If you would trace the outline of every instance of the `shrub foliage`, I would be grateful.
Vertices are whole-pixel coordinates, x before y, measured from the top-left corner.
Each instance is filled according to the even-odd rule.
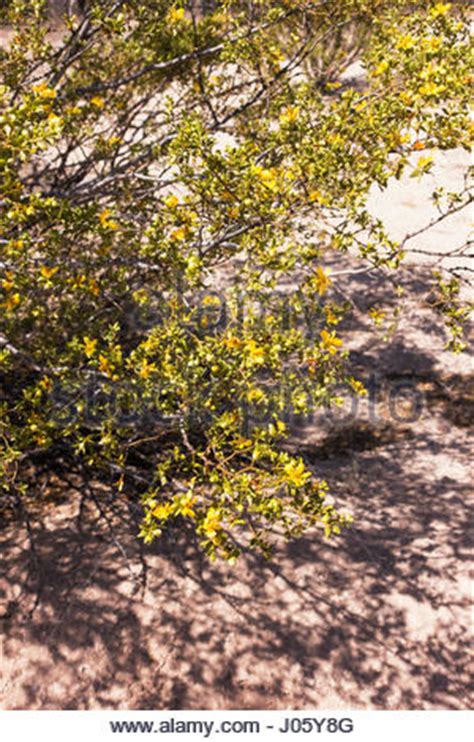
[[[172,525],[191,526],[208,555],[235,559],[244,544],[268,552],[275,529],[292,538],[316,523],[329,538],[349,520],[327,498],[327,487],[286,444],[288,412],[305,413],[309,408],[336,403],[342,386],[361,395],[365,388],[350,374],[338,326],[347,308],[331,290],[338,272],[328,272],[328,262],[348,251],[365,265],[398,268],[404,245],[395,243],[364,206],[370,189],[402,174],[409,167],[420,176],[432,167],[431,149],[469,145],[468,90],[473,58],[463,11],[446,3],[397,0],[226,0],[209,4],[205,14],[197,4],[166,0],[90,0],[81,14],[64,16],[64,25],[52,27],[46,2],[17,0],[3,4],[3,21],[11,28],[0,54],[0,481],[6,503],[27,497],[29,464],[39,452],[67,454],[90,471],[111,473],[117,492],[133,490],[143,505],[142,536],[148,543]],[[444,304],[457,345],[464,310],[456,306],[456,280],[444,285]],[[363,85],[346,85],[341,74],[354,58],[362,57],[365,73]],[[437,194],[441,216],[464,205],[467,194]]]

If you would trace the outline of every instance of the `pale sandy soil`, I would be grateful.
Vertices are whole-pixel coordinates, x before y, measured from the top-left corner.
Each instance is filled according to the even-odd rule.
[[[472,208],[462,210],[441,221],[426,231],[421,231],[440,215],[430,198],[432,193],[441,183],[447,192],[459,192],[463,189],[465,176],[472,159],[467,151],[460,149],[441,152],[433,150],[434,166],[429,174],[420,179],[411,179],[409,169],[399,181],[393,179],[384,193],[377,189],[372,190],[368,205],[371,212],[382,219],[392,237],[400,241],[408,234],[420,233],[406,243],[406,261],[415,264],[435,265],[439,268],[472,268],[473,249],[469,247],[461,257],[453,253],[472,238],[473,214]],[[423,152],[412,156],[411,163],[415,165],[420,157],[428,154]],[[472,278],[472,272],[460,271],[464,278]]]

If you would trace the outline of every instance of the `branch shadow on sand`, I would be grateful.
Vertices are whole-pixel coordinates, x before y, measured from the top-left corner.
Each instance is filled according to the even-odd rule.
[[[54,516],[37,526],[35,562],[19,545],[16,533],[3,540],[4,596],[11,611],[3,616],[4,707],[39,708],[247,708],[272,707],[461,708],[468,707],[468,659],[464,645],[469,602],[468,593],[463,597],[460,584],[469,554],[470,525],[466,512],[467,487],[448,477],[435,483],[408,478],[395,455],[381,463],[380,453],[364,452],[363,472],[359,479],[359,492],[350,492],[357,523],[335,544],[327,544],[317,533],[278,549],[274,563],[248,557],[235,567],[209,565],[189,543],[160,544],[145,551],[149,573],[147,587],[143,591],[127,569],[122,556],[99,525],[80,531],[73,517],[56,524]],[[117,522],[114,527],[133,565],[139,565],[133,529]],[[340,489],[352,473],[349,461],[325,461],[337,470]],[[42,590],[36,611],[28,613],[40,582]]]

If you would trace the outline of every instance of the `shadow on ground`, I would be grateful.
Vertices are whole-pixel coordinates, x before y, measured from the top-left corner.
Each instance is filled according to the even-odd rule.
[[[468,704],[468,659],[465,644],[469,606],[467,563],[469,552],[469,523],[466,511],[468,487],[447,475],[431,484],[429,468],[407,475],[401,450],[383,455],[364,451],[355,491],[351,461],[328,459],[320,465],[328,477],[336,472],[341,492],[347,485],[357,524],[335,544],[324,543],[318,533],[278,550],[275,561],[269,564],[250,558],[233,568],[209,565],[188,545],[178,543],[151,548],[145,556],[149,571],[147,587],[141,591],[139,578],[133,579],[123,557],[102,529],[90,521],[81,533],[66,504],[36,527],[36,560],[19,546],[17,533],[8,528],[2,539],[5,611],[3,618],[2,701],[3,708],[258,708],[263,707],[466,708]],[[138,553],[127,532],[119,536],[138,577]],[[42,587],[36,609],[30,614],[38,586]],[[29,573],[29,580],[21,586],[21,578]]]

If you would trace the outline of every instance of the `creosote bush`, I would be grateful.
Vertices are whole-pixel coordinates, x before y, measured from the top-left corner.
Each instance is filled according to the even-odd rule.
[[[116,491],[140,498],[143,508],[141,535],[148,543],[171,527],[192,527],[207,555],[234,560],[245,546],[269,553],[275,530],[291,539],[315,524],[329,538],[350,520],[327,499],[327,487],[286,444],[289,414],[338,403],[341,387],[364,395],[363,384],[351,375],[338,326],[349,308],[333,289],[338,271],[328,272],[327,263],[348,252],[367,268],[399,269],[405,245],[393,241],[365,207],[368,191],[411,168],[414,178],[430,171],[433,150],[468,146],[470,131],[468,101],[473,56],[462,8],[441,2],[390,0],[269,0],[217,2],[204,14],[196,4],[158,0],[91,0],[80,15],[64,16],[64,25],[52,27],[46,2],[15,0],[2,4],[2,21],[12,29],[0,53],[0,486],[7,505],[32,495],[28,471],[38,452],[72,457],[90,471],[112,474]],[[447,316],[454,349],[461,349],[466,310],[458,303],[459,280],[454,276],[442,279],[440,305]],[[340,83],[340,75],[356,55],[362,58],[366,77],[360,90]],[[435,195],[441,218],[467,204],[468,192]],[[374,308],[371,313],[376,324],[384,313]]]

